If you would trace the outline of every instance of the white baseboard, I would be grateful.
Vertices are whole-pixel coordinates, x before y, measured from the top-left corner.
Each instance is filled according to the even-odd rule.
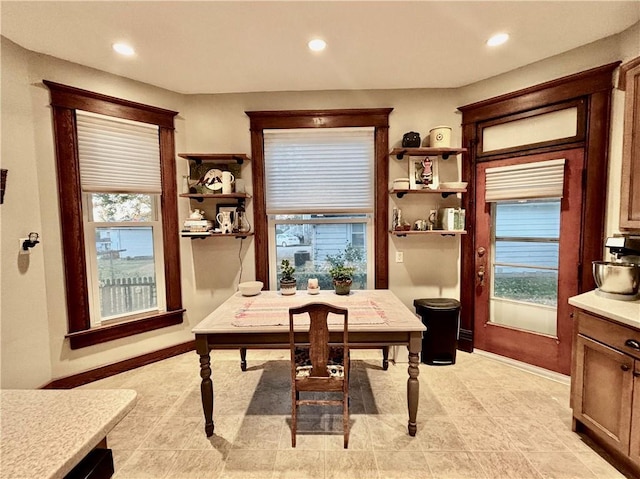
[[[570,384],[570,376],[562,374],[532,365],[506,357],[489,352],[477,349],[474,349],[473,353],[511,366],[543,377],[552,380],[565,384]]]

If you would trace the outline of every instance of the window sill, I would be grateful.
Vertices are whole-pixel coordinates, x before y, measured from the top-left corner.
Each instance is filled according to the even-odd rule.
[[[182,316],[185,309],[181,309],[121,323],[93,328],[87,330],[70,333],[66,335],[70,342],[71,349],[78,349],[114,340],[182,323],[184,318]]]

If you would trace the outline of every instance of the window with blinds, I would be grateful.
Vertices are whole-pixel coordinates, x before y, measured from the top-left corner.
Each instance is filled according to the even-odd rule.
[[[162,191],[160,161],[159,126],[76,110],[78,151],[81,185],[86,206],[83,210],[87,265],[90,291],[89,298],[92,327],[165,309],[164,270],[162,266],[163,248],[160,195]]]
[[[511,200],[551,198],[561,198],[563,195],[565,158],[552,160],[522,163],[506,166],[486,168],[486,183],[485,198],[487,202]]]
[[[278,284],[278,266],[284,258],[296,266],[297,289],[306,289],[308,278],[317,278],[322,289],[331,289],[332,285],[328,270],[336,260],[343,259],[355,268],[353,289],[371,288],[372,271],[374,188],[374,128],[316,128],[314,129],[264,130],[265,182],[266,208],[269,219],[271,284]]]
[[[148,193],[158,193],[162,191],[160,174],[159,133],[158,126],[111,117],[77,110],[76,115],[81,183],[83,191],[102,192],[126,192],[133,191]]]
[[[266,205],[268,214],[296,213],[369,213],[373,211],[373,174],[374,128],[318,128],[314,129],[264,130],[264,146],[266,181]]]

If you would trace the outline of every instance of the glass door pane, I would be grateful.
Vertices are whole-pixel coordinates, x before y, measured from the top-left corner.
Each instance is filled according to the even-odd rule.
[[[557,331],[558,261],[560,224],[560,199],[548,200],[522,201],[494,203],[492,207],[493,228],[492,247],[492,276],[490,307],[490,321],[495,323],[544,334],[555,336]]]

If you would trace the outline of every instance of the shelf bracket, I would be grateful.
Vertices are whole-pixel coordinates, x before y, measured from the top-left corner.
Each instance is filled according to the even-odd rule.
[[[399,193],[396,193],[397,198],[401,199],[402,198],[404,197],[406,193],[401,192],[397,192]]]
[[[242,157],[233,155],[233,159],[237,162],[238,165],[242,165],[244,161]]]
[[[407,150],[402,150],[396,154],[396,158],[399,160],[402,160],[406,151]]]
[[[456,194],[455,193],[449,192],[442,192],[441,195],[442,197],[446,199],[446,198],[452,194]]]
[[[448,153],[442,153],[442,155],[441,155],[443,160],[447,160],[449,158],[450,154]]]

